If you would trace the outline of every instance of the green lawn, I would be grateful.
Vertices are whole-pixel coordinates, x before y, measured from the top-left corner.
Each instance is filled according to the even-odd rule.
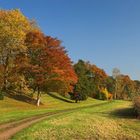
[[[69,140],[121,140],[139,140],[140,138],[140,121],[135,119],[131,116],[132,110],[132,106],[131,102],[127,101],[114,101],[107,104],[102,105],[91,108],[92,107],[71,112],[72,113],[65,113],[62,115],[57,115],[41,122],[33,125],[30,127],[20,132],[12,138],[15,140]],[[85,103],[81,103],[82,106]],[[86,102],[90,102],[90,99],[89,101]]]
[[[0,123],[10,122],[10,121],[22,119],[27,117],[39,114],[42,114],[48,112],[52,112],[58,110],[66,109],[71,108],[75,108],[79,107],[86,106],[102,102],[91,98],[88,98],[88,100],[83,102],[77,103],[71,103],[65,102],[59,99],[57,99],[46,94],[43,95],[42,96],[42,101],[44,105],[42,105],[39,107],[34,106],[24,102],[17,101],[13,99],[11,99],[7,97],[6,96],[4,100],[0,100]],[[53,93],[60,98],[64,99],[65,98],[61,96],[56,93]],[[70,99],[69,101],[71,101]],[[101,101],[103,102],[105,101]]]

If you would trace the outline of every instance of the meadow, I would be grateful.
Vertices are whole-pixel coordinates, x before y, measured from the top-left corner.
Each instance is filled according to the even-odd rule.
[[[108,101],[97,100],[89,97],[86,101],[81,101],[76,103],[72,100],[63,97],[56,93],[50,93],[56,96],[52,96],[48,94],[43,94],[41,102],[44,104],[39,107],[24,102],[18,101],[7,97],[6,96],[4,100],[0,101],[0,109],[1,113],[0,118],[0,124],[4,124],[8,122],[11,122],[20,120],[41,114],[44,114],[48,112],[54,112],[62,110],[68,110],[73,109],[70,111],[64,111],[63,113],[50,116],[46,119],[39,122],[31,125],[32,126],[26,128],[14,135],[11,139],[16,140],[75,140],[88,140],[86,139],[93,140],[113,140],[111,139],[118,140],[139,140],[140,136],[140,122],[134,115],[133,105],[131,101],[116,100]]]
[[[111,139],[118,140],[139,140],[140,138],[140,121],[134,118],[133,113],[132,107],[132,103],[128,101],[123,101],[119,100],[121,101],[113,101],[106,104],[94,107],[89,107],[85,109],[76,110],[68,113],[67,112],[60,115],[52,116],[54,117],[49,117],[48,119],[33,125],[16,134],[12,139],[15,140],[21,140],[19,139],[28,140],[78,140],[88,140],[86,139],[93,140],[113,140]],[[100,101],[95,101],[96,102],[95,104]],[[91,101],[86,101],[89,102]]]

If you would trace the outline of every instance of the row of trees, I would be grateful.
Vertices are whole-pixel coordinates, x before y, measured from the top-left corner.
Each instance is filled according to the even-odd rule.
[[[77,81],[77,77],[73,68],[72,63],[66,52],[65,48],[61,46],[61,41],[55,38],[49,36],[45,36],[40,30],[35,23],[26,18],[19,10],[12,10],[8,11],[2,10],[0,12],[0,87],[2,92],[15,91],[16,95],[21,93],[26,94],[28,90],[32,90],[37,91],[37,104],[39,105],[40,101],[41,91],[56,91],[64,94],[72,91],[73,85],[75,85]]]
[[[84,60],[79,60],[74,66],[75,71],[78,76],[78,82],[75,87],[75,92],[80,93],[81,95],[81,99],[85,100],[88,96],[99,99],[107,99],[111,98],[118,99],[131,99],[135,96],[139,94],[140,94],[140,82],[131,80],[129,76],[121,74],[120,70],[116,68],[113,69],[112,76],[108,76],[103,69],[98,68],[96,65],[93,65],[88,62],[82,61]]]

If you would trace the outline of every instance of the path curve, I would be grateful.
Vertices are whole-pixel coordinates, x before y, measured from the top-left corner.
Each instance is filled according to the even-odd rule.
[[[24,119],[17,121],[7,123],[0,125],[0,140],[7,140],[9,139],[18,132],[25,128],[26,128],[33,124],[46,119],[49,117],[56,115],[60,115],[65,113],[68,112],[76,111],[76,110],[89,108],[92,107],[100,106],[106,104],[110,103],[108,102],[104,102],[106,103],[101,103],[87,106],[74,108],[72,109],[58,110],[60,111],[46,113],[39,115],[38,115]]]

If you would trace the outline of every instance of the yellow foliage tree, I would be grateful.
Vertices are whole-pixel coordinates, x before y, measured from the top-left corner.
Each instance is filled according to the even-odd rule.
[[[102,99],[107,100],[108,100],[109,93],[107,89],[105,88],[101,88]]]
[[[30,32],[28,31],[32,30],[31,22],[18,10],[7,10],[9,11],[4,10],[0,10],[0,68],[2,69],[1,74],[1,81],[3,81],[3,87],[0,88],[5,89],[6,89],[8,84],[8,77],[10,77],[10,71],[14,66],[14,61],[16,57],[16,55],[22,54],[22,53],[26,52],[25,39],[27,32]]]
[[[108,92],[107,88],[101,88],[101,91],[100,91],[102,95],[101,96],[102,99],[105,100],[112,100],[113,95],[112,94]]]

